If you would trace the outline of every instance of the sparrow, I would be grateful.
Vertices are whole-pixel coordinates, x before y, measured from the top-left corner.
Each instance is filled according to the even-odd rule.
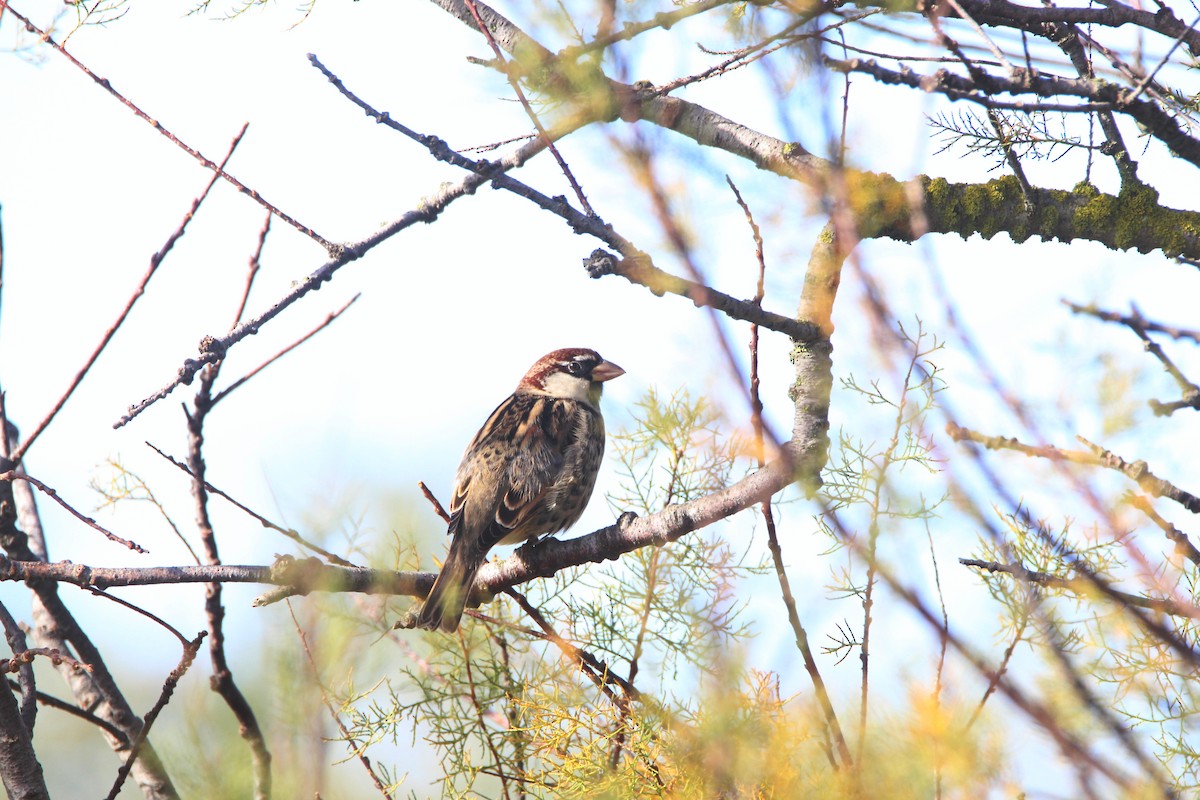
[[[416,619],[415,627],[450,632],[457,629],[477,573],[493,545],[524,542],[567,529],[580,518],[593,492],[605,445],[605,432],[599,404],[604,383],[625,373],[623,369],[590,349],[568,348],[551,352],[536,362],[521,379],[515,391],[494,410],[467,448],[455,476],[448,531],[452,539],[443,566]]]

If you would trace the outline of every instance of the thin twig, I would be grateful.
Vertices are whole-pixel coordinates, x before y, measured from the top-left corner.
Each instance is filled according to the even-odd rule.
[[[1174,543],[1176,554],[1185,558],[1200,567],[1200,551],[1191,542],[1187,534],[1180,530],[1156,512],[1148,499],[1141,495],[1130,493],[1125,497],[1129,503],[1141,511],[1163,530],[1167,538]]]
[[[222,601],[223,587],[219,582],[206,585],[204,608],[208,622],[209,650],[213,673],[209,687],[222,698],[238,723],[240,735],[250,749],[253,773],[253,791],[255,800],[270,800],[272,784],[271,756],[254,710],[235,680],[227,658],[224,627],[225,611]],[[203,456],[204,424],[208,415],[214,409],[212,390],[224,361],[219,360],[204,369],[191,409],[184,407],[188,445],[186,462],[192,477],[191,484],[196,524],[205,561],[210,566],[221,565],[216,534],[208,509],[208,492],[205,478],[206,464]]]
[[[1082,597],[1090,597],[1096,594],[1093,580],[1086,577],[1078,577],[1066,578],[1056,575],[1029,570],[1018,564],[1005,564],[974,559],[959,558],[960,564],[994,573],[998,572],[1012,575],[1032,584],[1071,592]],[[1149,598],[1109,588],[1105,593],[1118,604],[1162,613],[1172,616],[1194,619],[1200,619],[1200,607],[1167,599]]]
[[[116,535],[97,523],[94,519],[85,515],[78,511],[60,497],[56,491],[39,480],[15,469],[0,473],[0,481],[10,482],[16,480],[24,481],[34,486],[61,506],[71,514],[90,527],[98,531],[111,541],[122,545],[133,551],[144,554],[148,553],[149,551],[132,541]]]
[[[621,701],[611,690],[612,685],[618,686],[627,698],[639,702],[646,702],[647,698],[637,687],[611,669],[608,664],[589,652],[571,643],[558,634],[539,609],[532,605],[524,595],[510,587],[504,590],[540,628],[540,632],[525,628],[519,629],[529,634],[543,638],[558,647],[567,658],[578,665],[596,685],[615,705],[620,706]]]
[[[259,271],[261,256],[270,227],[273,214],[268,212],[265,217],[264,223],[260,232],[256,248],[249,260],[246,283],[240,304],[235,315],[233,324],[230,328],[236,328],[237,324],[241,322],[254,281]]]
[[[634,701],[644,703],[649,700],[634,685],[631,678],[623,678],[593,654],[569,642],[556,632],[548,620],[522,593],[510,588],[505,591],[540,628],[542,637],[556,646],[565,657],[576,665],[579,669],[608,699],[617,708],[622,728],[617,734],[618,742],[625,742],[625,728],[632,717]],[[643,754],[639,754],[639,760],[652,776],[660,789],[665,786],[659,766]],[[619,758],[620,749],[615,747],[610,760]],[[611,687],[618,686],[622,692],[619,696]]]
[[[976,32],[983,40],[988,48],[1008,73],[1013,74],[1015,70],[1004,54],[988,35],[981,25],[955,0],[945,0]]]
[[[37,712],[36,699],[37,694],[35,677],[31,662],[23,662],[18,671],[18,681],[21,698],[19,713],[26,732],[31,736],[34,730]],[[6,640],[12,654],[28,650],[28,645],[24,632],[3,603],[0,603],[0,623],[3,627]]]
[[[328,314],[322,322],[303,336],[272,356],[214,396],[211,403],[215,405],[264,369],[326,328],[361,297],[361,292],[356,294],[347,302],[337,310]]]
[[[589,275],[596,278],[609,274],[617,274],[660,295],[667,292],[688,298],[695,304],[714,308],[733,318],[757,323],[766,328],[783,333],[798,341],[807,341],[818,335],[816,327],[789,317],[762,310],[752,303],[737,299],[697,282],[671,275],[656,267],[648,255],[598,217],[586,215],[557,198],[551,198],[508,175],[507,161],[497,163],[472,160],[451,149],[439,138],[419,133],[396,121],[386,112],[378,111],[352,92],[313,55],[309,59],[345,97],[374,119],[426,147],[435,158],[474,173],[474,177],[489,181],[495,186],[526,198],[542,208],[563,218],[576,233],[591,235],[618,252],[620,260],[602,250],[595,251],[584,263]],[[556,129],[552,138],[558,139],[575,128]],[[542,146],[539,139],[533,143]]]
[[[983,694],[964,727],[964,731],[969,731],[980,717],[987,702],[994,692],[996,688],[1007,673],[1008,667],[1016,647],[1021,641],[1029,619],[1027,615],[1023,615],[1013,634],[1013,638],[1002,655],[999,665],[988,677],[988,683]]]
[[[997,137],[997,141],[1003,152],[1009,166],[1017,180],[1025,200],[1027,209],[1032,209],[1033,205],[1032,199],[1033,193],[1031,185],[1016,153],[1003,126],[1003,119],[995,108],[986,108],[987,117]]]
[[[505,800],[509,800],[509,778],[502,758],[492,736],[492,732],[485,719],[485,713],[476,691],[476,684],[470,650],[464,633],[461,626],[456,632],[463,659],[464,674],[469,698],[474,709],[479,733],[491,755],[493,759],[496,777],[500,780],[502,792]]]
[[[1183,41],[1200,23],[1200,15],[1183,31],[1178,35],[1173,43],[1153,69],[1147,73],[1145,77],[1134,89],[1127,99],[1131,102],[1137,99],[1165,64],[1169,62],[1171,56]]]
[[[635,164],[640,170],[644,185],[649,193],[655,215],[677,255],[684,264],[697,287],[703,287],[696,301],[706,306],[714,337],[721,350],[724,363],[737,389],[745,399],[748,406],[753,406],[747,379],[743,376],[740,364],[718,315],[716,306],[705,295],[713,290],[707,288],[707,284],[686,237],[673,212],[669,195],[658,178],[653,163],[643,147],[637,147],[633,153]],[[775,452],[779,452],[780,440],[766,420],[760,418],[764,438]],[[761,311],[761,301],[749,305]]]
[[[293,529],[282,527],[254,511],[209,482],[205,481],[205,489],[223,498],[256,520],[264,527],[275,531],[291,539],[300,545],[320,555],[331,563],[350,568],[355,568],[354,564],[331,552],[307,540]],[[151,449],[193,478],[195,477],[188,466],[148,442],[143,442]]]
[[[345,742],[350,745],[351,750],[365,769],[376,788],[385,799],[392,800],[392,795],[376,773],[366,752],[366,747],[358,742],[346,727],[330,699],[330,691],[321,679],[319,670],[309,644],[307,635],[299,622],[292,604],[288,602],[287,607],[297,633],[314,681],[320,692],[322,701]]]
[[[149,282],[175,244],[184,234],[188,226],[219,177],[219,173],[213,175],[200,194],[194,200],[178,226],[169,236],[161,248],[151,256],[148,268],[118,317],[101,338],[99,343],[55,405],[11,456],[12,460],[19,462],[36,439],[48,426],[72,395],[128,316],[138,299],[142,297]],[[222,169],[232,156],[247,130],[248,122],[233,139],[218,169]]]
[[[464,0],[480,31],[485,37],[501,65],[500,70],[507,78],[521,105],[548,149],[554,157],[580,202],[584,212],[590,216],[595,214],[582,189],[578,182],[527,99],[516,76],[505,68],[506,60],[491,32],[481,18],[473,0]]]
[[[795,641],[813,685],[826,722],[827,732],[836,744],[842,763],[838,763],[827,740],[823,738],[822,747],[833,769],[853,766],[853,760],[810,646],[806,631],[800,619],[783,558],[770,498],[765,498],[760,505],[767,529],[768,544],[789,622],[792,628]],[[761,469],[765,464],[763,413],[760,390],[758,341],[759,337],[758,325],[752,323],[750,335],[750,393],[756,458]],[[727,181],[745,215],[753,236],[758,272],[754,302],[760,306],[765,296],[765,259],[763,241],[760,229],[739,190],[727,175]]]
[[[180,631],[160,617],[149,611],[94,586],[87,587],[93,595],[109,600],[149,619],[165,629],[173,635],[186,647],[189,641]]]
[[[36,691],[36,700],[43,705],[76,717],[103,730],[115,739],[128,741],[125,732],[111,723],[82,708],[41,691]],[[9,678],[9,686],[14,689],[19,689],[18,683]]]
[[[451,517],[445,510],[441,503],[423,481],[419,481],[418,486],[426,499],[432,504],[437,515],[448,525],[451,521]]]
[[[136,115],[207,168],[275,215],[322,246],[332,255],[340,249],[340,245],[334,244],[299,222],[269,202],[256,191],[247,186],[205,156],[182,141],[156,120],[123,95],[114,89],[108,80],[97,75],[72,55],[48,33],[37,28],[31,21],[9,7],[10,12],[22,22],[28,31],[37,35],[40,40],[48,44]]]
[[[1047,732],[1070,761],[1099,772],[1127,791],[1131,786],[1129,779],[1120,773],[1111,760],[1090,751],[1077,735],[1063,726],[1055,712],[1046,706],[1028,697],[1023,690],[1008,680],[1000,680],[996,686],[1014,705]],[[947,637],[948,642],[980,675],[990,675],[995,672],[974,649],[954,632],[943,627],[940,619],[913,590],[900,582],[884,562],[877,564],[878,575],[900,599],[912,609],[929,625]],[[850,548],[861,552],[862,547],[848,530],[835,510],[826,506],[824,514],[838,538]]]
[[[677,23],[689,17],[708,12],[721,6],[729,4],[737,0],[700,0],[687,4],[668,12],[660,12],[648,20],[625,23],[620,30],[608,32],[589,42],[565,48],[557,54],[557,60],[572,61],[590,52],[606,49],[617,42],[630,40],[650,30],[658,28],[669,29]]]
[[[164,398],[181,385],[190,384],[202,368],[221,359],[233,345],[260,331],[261,327],[308,294],[330,281],[341,268],[364,256],[381,243],[419,223],[432,223],[455,200],[473,193],[482,185],[497,175],[521,166],[545,147],[540,139],[535,139],[497,162],[491,164],[486,177],[480,174],[471,174],[455,184],[441,186],[417,207],[358,242],[347,244],[332,258],[295,285],[272,306],[255,318],[244,322],[222,337],[208,336],[202,342],[199,357],[186,359],[173,378],[155,392],[129,407],[128,411],[113,424],[114,429],[127,424],[155,403]],[[588,122],[581,119],[576,125],[554,130],[554,138],[558,138]],[[340,80],[321,67],[333,83],[340,88]],[[310,55],[310,60],[320,66],[315,57]],[[379,122],[383,122],[387,115],[380,115]]]
[[[950,422],[947,426],[947,433],[957,442],[967,441],[982,445],[988,449],[1005,449],[1022,453],[1028,456],[1109,468],[1122,473],[1145,491],[1157,497],[1165,497],[1178,503],[1191,512],[1200,514],[1200,498],[1153,474],[1145,461],[1128,462],[1119,456],[1078,436],[1079,441],[1089,447],[1090,451],[1064,450],[1051,445],[1039,446],[1027,445],[1012,437],[988,436]]]
[[[119,770],[113,785],[105,800],[115,800],[123,785],[153,724],[172,696],[178,683],[193,663],[207,632],[201,631],[193,640],[185,644],[184,651],[179,663],[169,674],[155,704],[145,717],[140,730],[130,745],[129,755]]]
[[[943,630],[949,630],[948,613],[940,577],[940,573],[929,518],[927,514],[924,518],[925,528],[933,570],[934,581],[941,613]],[[947,639],[944,633],[939,632],[939,654],[935,675],[934,702],[939,714],[942,712],[942,700],[944,673],[947,650]],[[937,736],[934,741],[935,769],[935,800],[941,800],[943,780],[943,758],[942,753],[943,737]]]

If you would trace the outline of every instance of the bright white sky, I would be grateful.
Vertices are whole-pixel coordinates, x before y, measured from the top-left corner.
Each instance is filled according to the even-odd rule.
[[[513,196],[488,189],[455,203],[438,223],[404,231],[234,349],[223,370],[226,384],[314,326],[358,291],[364,295],[344,318],[232,396],[209,420],[209,479],[264,514],[315,534],[359,516],[381,539],[411,521],[439,546],[435,516],[410,498],[420,478],[445,499],[463,445],[534,359],[559,346],[591,346],[626,368],[628,375],[610,385],[605,402],[610,428],[622,426],[634,401],[651,385],[728,397],[731,417],[745,418],[736,397],[716,389],[725,378],[707,320],[679,298],[659,299],[616,278],[590,282],[579,263],[597,245]],[[530,127],[501,79],[464,59],[490,56],[483,41],[428,3],[319,3],[307,22],[287,7],[252,11],[231,22],[187,14],[187,3],[133,2],[119,23],[77,31],[67,44],[72,53],[186,142],[218,161],[243,121],[251,127],[228,170],[332,241],[358,241],[461,174],[355,111],[305,59],[312,51],[354,91],[405,124],[462,148],[523,135]],[[10,417],[28,433],[62,392],[209,177],[201,167],[46,47],[0,58],[0,184],[5,252],[0,330],[0,376]],[[1128,257],[1084,244],[1023,247],[953,239],[905,246],[882,242],[862,248],[864,263],[889,285],[897,314],[918,314],[943,333],[942,310],[928,289],[929,266],[940,269],[958,309],[1010,386],[1062,411],[1047,433],[1099,435],[1099,417],[1080,405],[1092,385],[1062,388],[1063,368],[1091,369],[1091,355],[1107,347],[1140,364],[1132,339],[1065,315],[1059,297],[1124,306],[1130,300],[1176,324],[1195,324],[1196,273],[1158,258]],[[165,383],[204,335],[228,329],[264,212],[224,183],[218,185],[116,339],[27,460],[29,471],[87,512],[99,501],[87,486],[113,457],[144,476],[183,525],[193,516],[184,479],[143,445],[146,440],[177,456],[186,451],[180,390],[118,432],[110,427],[126,407]],[[812,235],[820,225],[799,189],[715,151],[704,164],[684,156],[694,173],[689,195],[680,199],[712,283],[738,297],[752,295],[755,265],[745,222],[722,181],[728,171],[768,230],[769,307],[793,311]],[[863,82],[854,88],[851,156],[863,165],[905,177],[924,171],[953,179],[977,179],[978,161],[933,156],[919,115],[937,108],[919,94],[881,93]],[[147,510],[124,507],[100,521],[152,550],[136,558],[42,502],[53,558],[95,564],[186,564],[186,554]],[[678,273],[620,166],[595,155],[609,152],[598,130],[571,140],[562,148],[600,214]],[[783,137],[790,124],[817,150],[821,133],[798,107],[781,120],[757,71],[748,70],[685,95],[760,130]],[[255,315],[325,260],[321,249],[276,219],[248,311]],[[856,608],[830,605],[823,588],[828,575],[802,569],[824,546],[798,507],[791,521],[797,595],[819,641]],[[222,553],[228,563],[264,563],[290,546],[214,500]],[[847,279],[838,311],[837,369],[871,377],[881,369],[868,351],[857,287]],[[787,346],[771,337],[764,345],[764,393],[777,431],[789,429]],[[260,624],[282,624],[283,609],[250,610],[254,587],[229,591],[234,654],[253,640]],[[941,562],[947,591],[979,599],[975,578],[952,565],[974,545],[972,528],[943,531]],[[959,413],[986,407],[968,360],[952,348],[942,360]],[[705,62],[662,39],[654,60],[636,64],[634,77],[663,82]],[[753,652],[784,672],[785,692],[807,691],[787,637],[763,634]],[[197,589],[165,593],[179,602],[171,620],[187,633],[203,627]],[[1109,442],[1134,458],[1146,437],[1176,435],[1191,421],[1175,419]],[[569,190],[546,158],[519,176],[551,195]],[[838,405],[834,422],[870,437],[872,423],[859,406]],[[1067,189],[1079,176],[1069,160],[1055,167],[1034,166],[1036,178]],[[44,27],[62,8],[61,2],[26,0],[15,7]],[[1162,185],[1166,203],[1180,205],[1196,178],[1189,171]],[[112,617],[113,606],[71,596],[86,624]],[[0,48],[32,42],[8,15],[0,26]],[[1162,473],[1184,485],[1197,485],[1195,465],[1165,464]],[[577,530],[605,525],[612,513],[597,501]],[[1010,419],[963,418],[993,432],[1015,433]],[[0,585],[0,599],[23,614],[23,589]],[[767,585],[751,605],[774,609],[777,598]],[[1146,177],[1183,167],[1144,160]],[[925,633],[899,621],[896,640]],[[166,645],[158,633],[146,633],[147,652]],[[736,343],[745,342],[745,327],[730,326]]]

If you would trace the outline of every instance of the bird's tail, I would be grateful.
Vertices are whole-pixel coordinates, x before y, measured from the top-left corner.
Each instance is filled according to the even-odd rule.
[[[440,629],[446,632],[455,632],[459,624],[481,563],[452,543],[445,561],[426,600],[418,613],[416,627],[428,630]]]

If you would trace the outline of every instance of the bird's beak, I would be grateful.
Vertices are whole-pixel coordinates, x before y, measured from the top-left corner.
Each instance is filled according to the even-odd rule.
[[[592,370],[591,376],[593,382],[604,382],[618,377],[625,374],[625,370],[614,363],[604,360]]]

